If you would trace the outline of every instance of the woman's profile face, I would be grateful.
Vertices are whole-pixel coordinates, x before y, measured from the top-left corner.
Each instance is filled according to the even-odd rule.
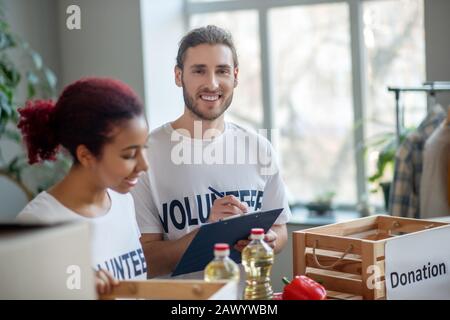
[[[144,117],[137,117],[132,119],[123,121],[118,125],[114,127],[111,133],[112,141],[103,146],[101,155],[95,162],[93,173],[104,188],[110,188],[120,193],[127,193],[137,184],[139,174],[147,170],[148,166],[147,154],[148,126]]]

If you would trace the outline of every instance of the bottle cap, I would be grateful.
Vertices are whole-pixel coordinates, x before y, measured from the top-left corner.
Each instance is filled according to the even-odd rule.
[[[226,243],[216,243],[214,246],[214,255],[217,256],[223,257],[224,256],[228,256],[230,253],[229,245]]]
[[[263,235],[264,233],[264,229],[260,228],[252,228],[251,230],[251,234],[259,235]]]
[[[251,234],[250,238],[253,239],[263,239],[264,237],[264,229],[260,228],[252,228],[251,230]]]
[[[214,247],[214,250],[222,251],[223,250],[229,250],[229,245],[226,243],[216,243]]]

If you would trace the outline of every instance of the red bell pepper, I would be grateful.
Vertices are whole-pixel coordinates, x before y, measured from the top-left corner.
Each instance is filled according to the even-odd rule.
[[[283,300],[322,300],[326,299],[326,291],[324,287],[320,284],[308,277],[303,275],[295,276],[295,278],[290,282],[285,276],[282,281],[286,284],[283,291]]]

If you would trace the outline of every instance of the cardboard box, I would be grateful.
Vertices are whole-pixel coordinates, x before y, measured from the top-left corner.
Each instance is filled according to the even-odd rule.
[[[94,282],[94,273],[91,266],[89,225],[85,223],[70,223],[60,225],[50,226],[0,225],[0,299],[97,299]]]

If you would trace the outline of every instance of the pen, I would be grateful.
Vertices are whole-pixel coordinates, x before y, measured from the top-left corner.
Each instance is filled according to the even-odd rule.
[[[224,197],[224,194],[211,187],[209,187],[207,188],[217,196],[221,198]],[[222,221],[238,217],[244,214],[235,214],[233,215],[232,215],[228,217],[220,219],[220,221]]]
[[[215,194],[215,195],[221,198],[224,197],[224,194],[211,187],[209,187],[207,188]]]

